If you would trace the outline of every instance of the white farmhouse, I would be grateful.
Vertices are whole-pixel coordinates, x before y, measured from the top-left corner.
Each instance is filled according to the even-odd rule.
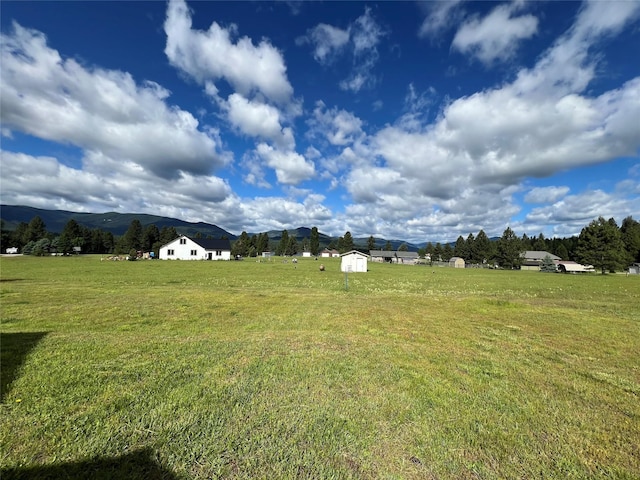
[[[159,258],[162,260],[231,260],[231,247],[229,239],[202,239],[192,238],[183,235],[159,248]]]
[[[367,272],[367,264],[369,256],[356,250],[352,250],[341,255],[341,272]]]

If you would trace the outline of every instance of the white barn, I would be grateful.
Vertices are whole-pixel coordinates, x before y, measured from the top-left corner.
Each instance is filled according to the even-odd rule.
[[[162,260],[231,260],[231,247],[229,239],[196,239],[181,235],[181,236],[159,248],[159,258]]]
[[[368,268],[367,265],[369,256],[361,252],[354,250],[341,254],[341,272],[367,272]]]

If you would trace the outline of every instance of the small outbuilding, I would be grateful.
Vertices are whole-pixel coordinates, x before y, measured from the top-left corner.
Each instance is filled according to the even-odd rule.
[[[369,256],[361,252],[354,250],[341,254],[341,271],[350,273],[353,272],[367,272],[368,268],[368,262]]]
[[[453,268],[465,268],[465,261],[463,258],[459,257],[451,257],[449,261],[449,266]]]
[[[630,274],[640,274],[640,263],[634,263],[629,267],[628,272]]]

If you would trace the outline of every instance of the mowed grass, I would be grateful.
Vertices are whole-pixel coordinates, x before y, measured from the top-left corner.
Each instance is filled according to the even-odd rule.
[[[1,258],[2,412],[0,451],[2,478],[128,478],[209,479],[216,478],[313,479],[640,478],[640,277],[619,275],[567,275],[371,264],[369,273],[348,275],[348,290],[338,259],[301,259],[297,265],[276,259],[269,262],[101,261],[98,256],[67,258]]]

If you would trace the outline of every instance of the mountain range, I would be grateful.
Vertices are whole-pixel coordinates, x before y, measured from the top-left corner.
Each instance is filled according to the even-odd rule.
[[[146,214],[120,213],[114,212],[96,213],[74,212],[62,210],[49,210],[26,206],[6,205],[0,205],[0,217],[3,222],[3,229],[13,231],[20,222],[29,223],[34,217],[39,216],[45,224],[48,231],[55,233],[61,233],[68,221],[73,219],[81,226],[91,229],[99,229],[110,232],[117,236],[125,234],[133,219],[138,219],[143,228],[154,223],[160,230],[164,227],[174,227],[178,233],[190,236],[198,234],[215,238],[227,237],[232,241],[236,240],[237,236],[216,225],[203,222],[189,222],[174,218]],[[289,236],[295,236],[299,242],[311,236],[311,228],[304,227],[288,230]],[[409,251],[416,251],[426,244],[417,245],[401,240],[394,239],[389,241],[394,249],[405,243]],[[319,233],[320,245],[324,247],[338,238]],[[273,230],[266,232],[271,241],[277,241],[281,239],[282,231]],[[354,244],[358,247],[366,247],[369,237],[354,237]],[[387,244],[387,239],[374,237],[378,248],[382,249]],[[249,237],[264,232],[249,233]]]

